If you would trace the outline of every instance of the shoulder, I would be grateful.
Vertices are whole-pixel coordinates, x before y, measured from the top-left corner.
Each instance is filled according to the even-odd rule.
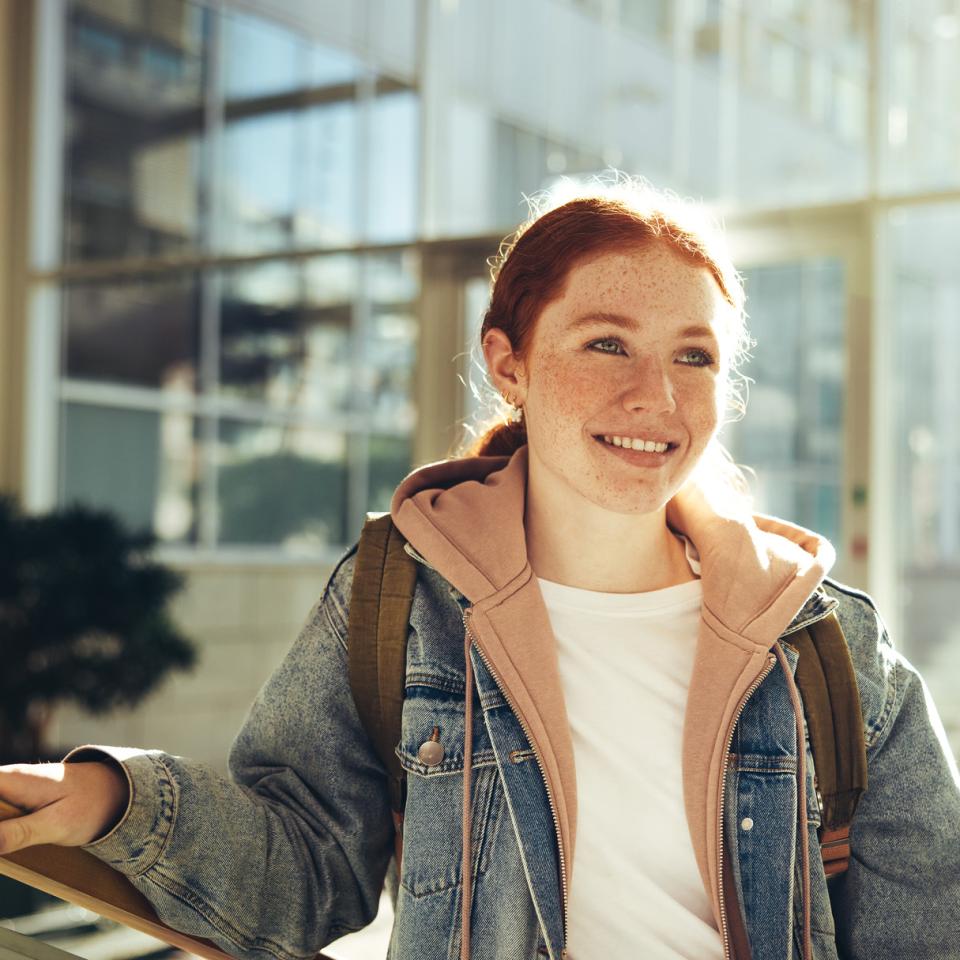
[[[320,621],[335,633],[342,647],[346,650],[350,601],[358,543],[354,542],[337,560],[328,576],[320,598],[310,614],[310,621],[315,624]]]
[[[906,687],[916,676],[916,671],[895,647],[873,598],[865,592],[827,577],[823,583],[824,593],[838,601],[836,613],[848,646],[856,675],[865,727],[866,744],[869,751],[884,741],[894,721]]]

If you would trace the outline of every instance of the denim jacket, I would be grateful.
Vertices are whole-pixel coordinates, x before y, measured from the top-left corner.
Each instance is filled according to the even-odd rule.
[[[726,921],[743,928],[753,960],[805,956],[815,958],[960,957],[960,780],[927,689],[912,666],[893,649],[869,597],[817,575],[815,583],[777,634],[744,681],[718,781],[704,784],[722,820],[722,837],[703,882],[725,870],[728,897],[715,890]],[[287,658],[260,691],[230,752],[230,780],[200,764],[157,751],[100,747],[123,764],[132,786],[128,813],[107,836],[85,848],[128,876],[167,924],[186,933],[211,939],[236,957],[309,960],[327,943],[368,923],[374,917],[394,843],[384,772],[356,716],[347,673],[348,609],[354,561],[353,549],[338,564]],[[411,540],[420,565],[407,646],[406,695],[397,753],[407,773],[408,793],[390,958],[405,960],[460,957],[464,890],[469,892],[470,955],[476,960],[527,960],[564,957],[566,894],[572,843],[575,799],[559,810],[563,771],[523,703],[470,629],[470,611],[484,612],[483,603],[462,590],[462,570],[438,570],[428,542]],[[819,816],[810,743],[798,757],[792,675],[798,660],[789,633],[835,611],[849,644],[860,689],[869,779],[852,827],[850,869],[827,883],[816,837]],[[469,874],[462,867],[465,746],[470,758]],[[807,845],[798,828],[798,772],[805,778]],[[693,835],[700,798],[687,799],[692,834],[676,842],[710,847]],[[439,738],[443,757],[423,763],[419,747]],[[703,556],[705,606],[708,599],[706,538],[692,538]],[[725,938],[726,954],[744,960],[745,947]],[[68,759],[89,759],[93,748],[81,748]],[[465,710],[468,678],[473,710]]]

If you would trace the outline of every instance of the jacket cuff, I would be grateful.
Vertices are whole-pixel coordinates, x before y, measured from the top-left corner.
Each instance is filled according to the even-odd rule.
[[[168,770],[161,760],[162,752],[132,748],[95,745],[84,745],[71,750],[63,759],[64,763],[93,761],[111,763],[123,770],[128,782],[129,799],[126,811],[109,832],[81,848],[128,875],[139,875],[149,870],[159,858],[172,828],[176,812],[176,791]]]

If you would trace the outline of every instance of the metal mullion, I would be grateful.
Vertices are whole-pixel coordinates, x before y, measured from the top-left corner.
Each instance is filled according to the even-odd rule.
[[[196,416],[200,411],[201,399],[192,394],[174,393],[143,387],[124,386],[113,384],[63,378],[59,386],[59,398],[64,401],[109,407],[166,413],[189,413]]]
[[[867,591],[876,599],[882,615],[894,637],[903,637],[903,615],[899,560],[899,532],[894,525],[902,510],[897,502],[896,450],[897,438],[890,425],[896,423],[898,412],[890,385],[895,382],[894,316],[891,307],[893,291],[890,263],[889,219],[885,210],[875,210],[871,220],[870,279],[872,324],[870,332],[869,459],[870,488],[867,503],[869,531],[867,565]]]
[[[739,144],[740,46],[740,0],[728,0],[720,5],[720,97],[719,108],[720,118],[718,140],[718,159],[719,173],[718,194],[722,203],[732,203],[740,200],[737,185],[737,160]]]
[[[372,429],[379,433],[400,436],[406,436],[404,428],[384,419],[362,412],[315,411],[273,407],[259,402],[237,401],[231,398],[209,397],[193,394],[167,392],[151,388],[71,379],[65,379],[60,382],[57,398],[62,401],[120,409],[162,413],[184,413],[199,418],[230,419],[248,422],[305,427],[317,427],[327,430],[360,433]]]
[[[672,137],[672,174],[676,183],[688,183],[691,142],[693,75],[694,71],[692,41],[693,30],[690,12],[690,0],[677,0],[672,6],[671,29],[671,48],[673,64],[672,114],[673,118]]]
[[[29,204],[29,285],[33,269],[47,270],[57,281],[58,285],[33,286],[26,294],[26,315],[23,434],[25,447],[22,469],[22,492],[25,508],[37,511],[53,508],[60,495],[63,469],[61,415],[57,399],[57,385],[63,369],[62,296],[58,276],[63,264],[64,135],[66,99],[65,56],[66,34],[64,5],[53,0],[40,0],[35,5],[33,43]]]
[[[215,399],[219,392],[220,335],[222,280],[222,272],[209,264],[199,267],[201,292],[200,385],[199,393],[203,410],[198,433],[198,458],[200,474],[198,504],[198,545],[213,551],[217,545],[217,450],[219,439],[219,421],[215,413]],[[206,254],[214,257],[221,248],[222,194],[216,173],[221,167],[223,140],[223,86],[222,82],[223,6],[219,3],[210,10],[210,27],[204,109],[207,146],[205,167],[207,208],[203,231],[203,247]]]
[[[369,440],[371,412],[368,394],[364,394],[362,405],[355,410],[359,416],[354,429],[347,434],[347,527],[352,529],[365,515],[369,499]],[[368,69],[361,74],[357,84],[358,95],[357,152],[359,173],[355,198],[357,221],[360,227],[359,236],[368,237],[371,124],[373,115],[372,104],[376,91],[376,76]],[[371,327],[371,309],[369,285],[370,257],[361,254],[358,258],[358,286],[352,317],[350,361],[354,372],[354,383],[361,381],[360,373],[364,368],[366,356],[365,343]],[[369,17],[368,11],[363,35],[368,39]]]

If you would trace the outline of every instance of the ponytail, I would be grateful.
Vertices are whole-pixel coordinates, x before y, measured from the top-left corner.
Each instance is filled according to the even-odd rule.
[[[527,443],[526,427],[522,419],[516,422],[504,421],[502,417],[498,417],[483,426],[478,436],[464,440],[455,456],[460,457],[491,456],[511,456],[514,452]]]

